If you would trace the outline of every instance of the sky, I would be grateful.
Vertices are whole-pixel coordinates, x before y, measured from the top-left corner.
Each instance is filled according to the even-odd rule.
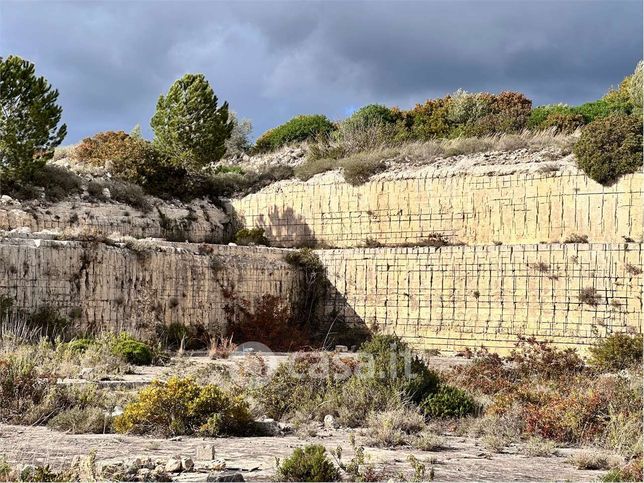
[[[18,55],[35,63],[38,75],[44,75],[59,92],[68,134],[64,144],[71,144],[102,130],[130,130],[139,123],[146,138],[153,136],[149,124],[159,95],[185,73],[205,73],[220,101],[228,101],[231,109],[253,123],[253,137],[299,114],[323,113],[335,121],[363,105],[377,103],[405,108],[461,88],[471,91],[523,91],[536,105],[560,102],[578,104],[599,98],[631,72],[642,55],[642,0],[428,1],[236,1],[58,1],[0,0],[0,56]]]

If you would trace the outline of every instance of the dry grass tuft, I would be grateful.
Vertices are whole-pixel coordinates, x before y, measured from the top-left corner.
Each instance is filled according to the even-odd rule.
[[[233,337],[231,336],[228,338],[220,336],[212,339],[209,350],[209,357],[212,359],[226,359],[237,349],[237,345],[232,341]]]
[[[522,449],[522,453],[530,457],[547,457],[556,454],[556,446],[554,442],[538,437],[531,437]]]
[[[623,463],[622,459],[615,456],[596,451],[583,451],[575,454],[568,459],[568,462],[574,465],[578,470],[608,470],[619,466]]]
[[[367,425],[369,438],[369,442],[375,446],[382,447],[391,447],[400,446],[406,444],[410,441],[410,435],[417,433],[423,429],[425,425],[424,417],[415,410],[404,406],[400,408],[386,411],[370,413],[367,419]]]

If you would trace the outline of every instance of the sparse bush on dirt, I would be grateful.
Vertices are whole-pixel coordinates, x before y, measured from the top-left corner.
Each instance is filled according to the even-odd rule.
[[[554,455],[556,452],[556,444],[552,441],[548,440],[538,437],[531,437],[526,443],[522,450],[523,454],[527,456],[534,457],[546,457]]]
[[[343,167],[343,174],[346,181],[354,186],[362,184],[369,180],[370,177],[386,169],[386,165],[381,161],[358,155],[355,155],[344,160],[342,165]]]
[[[592,356],[590,361],[591,365],[603,372],[615,372],[642,364],[643,346],[643,338],[642,334],[631,335],[624,333],[616,333],[597,341],[589,350]]]
[[[607,470],[620,464],[619,460],[601,452],[595,451],[583,451],[575,454],[569,458],[569,462],[574,465],[577,469],[584,470]]]
[[[156,340],[164,347],[171,350],[176,350],[180,348],[191,350],[195,350],[204,349],[208,347],[212,338],[204,326],[200,324],[194,325],[187,325],[176,322],[167,325],[163,324],[157,325],[155,329],[156,335]]]
[[[424,417],[416,410],[403,406],[394,410],[376,411],[370,413],[366,421],[369,441],[371,445],[383,447],[394,447],[408,444],[412,436],[420,431],[424,428]]]
[[[93,406],[83,407],[75,406],[71,408],[60,412],[48,422],[48,426],[56,430],[76,434],[88,434],[86,433],[101,434],[111,432],[112,417],[106,414],[106,410],[100,407]]]
[[[441,384],[436,392],[427,396],[420,404],[422,410],[429,418],[461,418],[475,413],[477,409],[476,405],[472,397],[462,390],[445,384]]]
[[[427,430],[423,430],[414,437],[411,442],[414,448],[424,451],[439,451],[445,447],[445,438],[431,431]]]
[[[138,340],[125,332],[124,332],[115,337],[111,345],[111,349],[114,355],[121,358],[127,363],[139,365],[151,365],[154,359],[154,353],[150,346],[147,344]]]
[[[240,396],[233,396],[213,385],[200,386],[193,379],[187,378],[172,377],[165,382],[155,381],[138,393],[134,401],[125,406],[123,413],[114,419],[114,431],[121,433],[175,435],[184,435],[197,434],[205,436],[218,436],[228,434],[245,434],[251,429],[252,418],[246,402]]]
[[[313,444],[300,448],[296,448],[290,456],[280,463],[278,460],[278,468],[276,477],[278,481],[299,482],[317,482],[340,481],[340,476],[339,471],[327,456],[325,447],[317,444]]]

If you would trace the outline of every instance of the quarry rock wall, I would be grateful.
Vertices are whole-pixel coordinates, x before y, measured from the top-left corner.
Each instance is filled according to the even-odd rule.
[[[324,306],[326,316],[339,316],[352,324],[399,335],[417,349],[459,350],[483,346],[502,352],[510,351],[519,336],[534,336],[541,340],[551,340],[561,346],[585,347],[598,338],[614,332],[640,333],[643,327],[642,301],[644,256],[641,243],[616,244],[565,244],[486,246],[464,246],[323,250],[316,251],[324,264],[332,287]]]
[[[180,241],[220,243],[230,238],[229,216],[224,210],[206,202],[197,202],[184,206],[175,206],[161,202],[146,213],[127,205],[112,203],[93,203],[85,201],[65,202],[47,204],[10,202],[0,203],[0,230],[26,230],[33,233],[45,231],[94,233],[106,236],[114,234],[139,238],[159,238]]]
[[[251,309],[259,296],[275,295],[286,303],[296,302],[302,280],[301,273],[283,260],[284,250],[278,249],[208,245],[208,251],[191,244],[140,244],[133,248],[106,245],[102,243],[75,242],[31,239],[5,239],[0,242],[0,295],[13,301],[14,307],[30,312],[47,305],[73,320],[77,326],[93,330],[129,330],[143,332],[152,330],[156,324],[182,323],[188,325],[202,325],[212,333],[216,333],[225,327],[230,315],[225,310],[231,302],[231,293],[236,300],[247,299]]]
[[[329,181],[312,179],[307,182],[289,181],[276,184],[262,191],[232,202],[237,219],[247,227],[262,227],[273,245],[286,247],[313,245],[343,248],[378,244],[386,246],[406,244],[419,245],[431,234],[442,234],[452,243],[481,244],[559,243],[574,234],[585,236],[592,242],[617,243],[627,240],[642,242],[644,223],[644,174],[640,173],[624,176],[612,186],[604,187],[579,172],[552,172],[475,176],[468,175],[438,176],[429,168],[413,174],[390,175],[356,186],[333,179]]]
[[[603,187],[576,171],[439,176],[429,168],[413,172],[385,172],[361,186],[352,186],[332,176],[315,177],[307,182],[282,181],[241,199],[232,200],[228,211],[204,203],[190,207],[165,204],[145,214],[117,204],[60,203],[50,206],[0,203],[0,230],[25,229],[29,231],[91,229],[107,234],[168,238],[170,242],[80,242],[48,240],[38,236],[0,238],[0,296],[15,300],[15,307],[29,311],[48,304],[90,329],[150,331],[156,324],[202,325],[212,333],[221,332],[231,317],[231,299],[248,301],[250,310],[263,295],[274,295],[286,304],[298,304],[306,283],[303,273],[284,261],[285,249],[172,242],[220,242],[227,239],[235,226],[262,227],[272,244],[281,248],[314,245],[339,248],[315,250],[325,267],[330,284],[320,306],[320,317],[341,318],[353,325],[398,334],[417,349],[436,349],[447,352],[483,346],[506,353],[520,336],[533,336],[565,346],[586,347],[599,337],[616,331],[642,332],[644,173],[624,176],[612,186]],[[422,246],[429,236],[439,234],[452,244],[440,247]],[[559,243],[577,234],[576,243]],[[586,236],[591,243],[579,243]]]

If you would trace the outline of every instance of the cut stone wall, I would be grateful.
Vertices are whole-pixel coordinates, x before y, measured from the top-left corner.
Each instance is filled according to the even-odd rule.
[[[642,332],[642,301],[644,257],[640,243],[617,244],[563,244],[496,246],[468,246],[326,250],[317,251],[328,272],[332,287],[325,305],[326,314],[340,313],[349,322],[399,335],[417,349],[435,349],[453,351],[483,346],[507,353],[519,335],[533,335],[542,340],[551,340],[561,346],[576,346],[581,348],[614,331]],[[579,298],[581,291],[588,288],[596,290],[596,305],[583,304]]]
[[[47,240],[7,239],[0,242],[0,295],[13,299],[17,308],[32,311],[44,305],[54,306],[61,314],[74,318],[78,326],[93,329],[151,331],[157,323],[169,324],[175,322],[191,325],[201,324],[213,332],[225,326],[227,318],[224,307],[231,302],[223,292],[229,290],[237,297],[248,299],[251,303],[263,295],[276,295],[286,303],[293,303],[299,293],[301,273],[283,260],[284,250],[246,247],[210,246],[211,252],[205,253],[195,245],[183,244],[154,245],[141,243],[134,249],[111,246],[99,243],[66,242]]]
[[[159,238],[182,241],[220,243],[230,237],[229,217],[225,211],[205,201],[192,203],[188,205],[176,206],[161,202],[148,213],[144,213],[127,205],[114,203],[93,203],[85,201],[67,201],[49,204],[13,201],[9,203],[0,203],[0,230],[27,230],[33,233],[44,231],[64,232],[69,231],[92,232],[106,236],[113,234],[138,238]]]
[[[315,243],[332,247],[361,247],[369,240],[384,245],[419,244],[432,233],[444,234],[450,241],[476,244],[559,243],[572,234],[586,235],[591,242],[617,243],[630,240],[642,241],[644,225],[644,173],[624,176],[612,186],[604,187],[581,173],[528,173],[499,176],[476,176],[470,175],[436,176],[431,169],[421,169],[414,174],[392,175],[356,186],[336,180],[312,179],[307,182],[288,181],[276,184],[262,191],[232,202],[236,216],[247,227],[261,226],[274,246],[297,246]]]

